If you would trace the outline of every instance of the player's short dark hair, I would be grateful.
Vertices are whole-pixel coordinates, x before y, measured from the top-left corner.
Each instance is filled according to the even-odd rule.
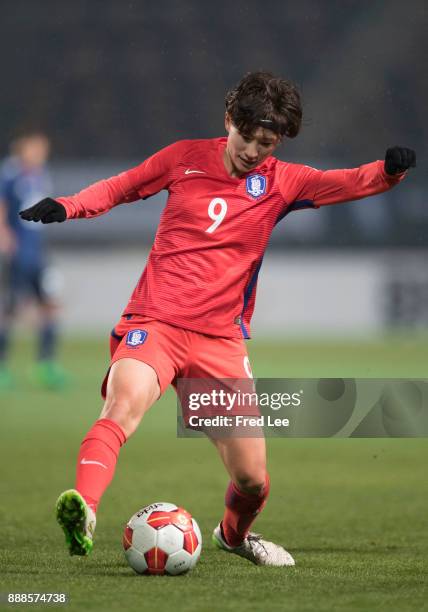
[[[294,138],[299,133],[302,120],[302,105],[299,91],[295,84],[290,81],[276,77],[269,72],[260,71],[248,73],[244,76],[235,88],[228,92],[225,99],[226,109],[233,123],[242,134],[251,134],[259,126],[263,126],[263,120],[269,120],[270,124],[264,124],[269,128],[281,135],[285,135],[290,138]]]

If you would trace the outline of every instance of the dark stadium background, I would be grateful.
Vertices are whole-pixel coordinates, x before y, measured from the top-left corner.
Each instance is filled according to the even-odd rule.
[[[0,145],[4,151],[8,136],[23,124],[44,126],[53,140],[58,192],[71,192],[94,178],[126,168],[177,139],[212,137],[223,135],[224,93],[247,71],[265,68],[298,82],[304,99],[304,129],[296,140],[287,142],[279,153],[281,157],[325,168],[339,166],[350,167],[382,157],[387,145],[402,144],[418,150],[419,167],[409,186],[388,196],[388,225],[382,231],[364,232],[352,216],[352,207],[325,214],[329,219],[324,233],[287,233],[286,224],[298,223],[291,218],[284,222],[271,243],[279,248],[368,245],[373,246],[402,246],[422,248],[427,246],[428,208],[423,206],[427,177],[424,165],[427,138],[426,103],[428,97],[427,60],[427,5],[424,1],[413,0],[408,6],[397,0],[340,0],[291,2],[250,0],[243,2],[150,1],[21,0],[3,2],[0,47],[2,86],[0,122]],[[134,242],[148,241],[157,219],[151,212],[143,227],[135,222],[138,213],[132,208],[118,219],[91,223],[87,239]],[[64,226],[51,239],[62,243],[79,239],[70,227]],[[119,223],[120,231],[114,232],[112,224]]]

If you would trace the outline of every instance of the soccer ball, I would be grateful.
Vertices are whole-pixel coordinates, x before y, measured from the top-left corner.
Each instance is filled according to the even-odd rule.
[[[126,525],[123,536],[123,545],[126,559],[131,567],[139,574],[151,574],[160,575],[164,574],[177,575],[192,569],[198,561],[202,546],[202,538],[198,524],[186,510],[171,503],[160,502],[151,504],[143,508],[133,515]]]

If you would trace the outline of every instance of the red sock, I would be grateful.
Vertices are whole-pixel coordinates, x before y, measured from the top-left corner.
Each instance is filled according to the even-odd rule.
[[[100,499],[113,477],[120,448],[126,440],[126,435],[120,426],[112,420],[104,418],[97,420],[85,437],[81,445],[79,453],[76,474],[76,489],[83,497],[95,513]]]
[[[261,493],[254,495],[243,492],[232,482],[229,483],[225,497],[225,503],[226,507],[221,526],[222,526],[223,534],[228,545],[234,547],[240,545],[248,533],[259,512],[263,509],[269,495],[270,485],[269,475],[266,473],[266,481]]]

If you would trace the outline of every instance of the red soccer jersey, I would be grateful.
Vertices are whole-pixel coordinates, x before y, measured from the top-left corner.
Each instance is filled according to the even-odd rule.
[[[74,196],[57,198],[66,208],[67,218],[92,217],[102,214],[118,204],[146,198],[164,189],[168,190],[169,195],[146,266],[123,314],[139,314],[212,336],[250,338],[250,321],[254,308],[257,279],[266,247],[275,224],[292,210],[353,200],[385,191],[402,179],[404,174],[392,177],[385,173],[383,161],[376,161],[354,169],[321,171],[304,165],[283,162],[271,156],[255,169],[239,178],[229,176],[222,161],[227,138],[179,141],[163,149],[135,168],[94,184]]]

